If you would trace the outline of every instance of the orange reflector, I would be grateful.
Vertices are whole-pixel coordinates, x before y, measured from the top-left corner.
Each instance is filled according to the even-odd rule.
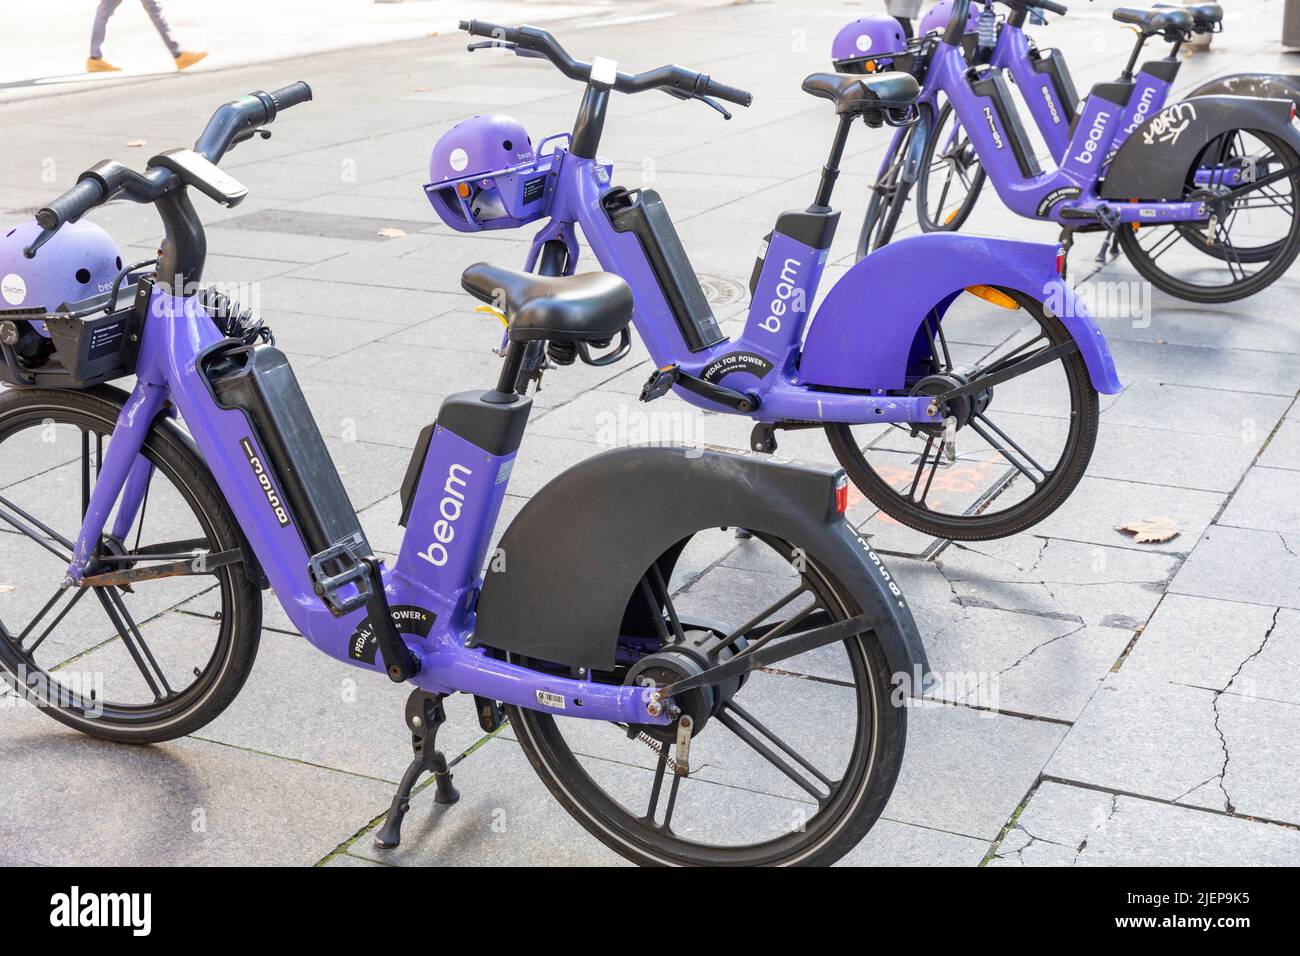
[[[456,190],[459,197],[466,200],[470,195],[471,189],[468,183],[461,183],[456,186]]]
[[[960,207],[956,207],[945,219],[944,224],[946,225],[950,223],[955,219],[957,215],[960,210]]]
[[[846,474],[841,473],[836,480],[834,492],[836,512],[841,515],[846,512],[848,503],[848,480]]]
[[[974,285],[965,288],[965,291],[1000,307],[1011,310],[1019,309],[1021,307],[1013,299],[1001,291],[985,285]]]

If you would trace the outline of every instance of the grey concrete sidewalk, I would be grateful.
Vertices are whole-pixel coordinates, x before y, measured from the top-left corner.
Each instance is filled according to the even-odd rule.
[[[1154,293],[1149,325],[1099,314],[1127,390],[1103,402],[1099,443],[1087,476],[1069,502],[1040,525],[1013,539],[968,545],[927,541],[858,502],[853,511],[904,586],[937,670],[997,675],[998,703],[993,712],[960,695],[913,710],[902,777],[883,818],[847,863],[952,865],[1276,864],[1300,859],[1300,423],[1299,270],[1261,294],[1231,306],[1195,306]],[[544,64],[464,51],[462,41],[444,37],[323,55],[153,84],[0,105],[7,140],[0,156],[0,211],[15,223],[106,155],[141,164],[156,150],[190,142],[214,105],[234,94],[308,79],[317,101],[281,118],[270,141],[244,145],[225,164],[250,188],[250,199],[233,211],[200,200],[209,236],[209,280],[258,284],[262,311],[289,354],[373,543],[391,555],[400,541],[398,489],[416,436],[446,394],[494,381],[499,327],[459,291],[459,272],[474,260],[522,264],[528,232],[457,236],[437,221],[422,192],[428,153],[441,131],[474,112],[507,111],[524,121],[534,139],[570,126],[579,90]],[[263,644],[251,681],[227,713],[192,738],[149,748],[119,748],[82,738],[27,706],[0,706],[0,863],[367,864],[618,863],[550,798],[507,729],[484,741],[468,700],[452,698],[440,745],[455,755],[460,804],[437,808],[428,789],[416,796],[400,852],[376,851],[370,837],[408,757],[401,688],[318,655],[269,598]],[[705,107],[653,96],[615,98],[604,141],[618,181],[658,188],[729,332],[738,329],[754,252],[780,210],[807,204],[833,130],[830,109],[797,89],[806,73],[827,68],[830,37],[863,6],[776,2],[703,7],[665,3],[656,22],[556,32],[576,55],[606,54],[633,70],[676,61],[755,91],[755,105],[727,124]],[[643,414],[636,397],[651,365],[640,344],[632,359],[607,369],[560,368],[543,381],[502,522],[563,467],[599,451],[602,423]],[[1212,52],[1185,62],[1179,86],[1231,70],[1297,68],[1276,46],[1281,4],[1273,0],[1234,2]],[[1080,90],[1117,73],[1130,35],[1091,7],[1036,31],[1065,50]],[[836,199],[843,216],[823,290],[847,270],[884,132],[855,129]],[[748,423],[663,401],[652,408],[676,432],[745,448]],[[151,211],[118,203],[93,215],[131,253],[149,254],[159,232]],[[1057,230],[1011,216],[988,194],[970,229],[1054,241]],[[757,573],[742,542],[707,568],[700,582],[739,589]],[[1138,545],[1116,526],[1154,514],[1174,518],[1182,532],[1166,544]],[[829,465],[834,460],[820,435],[793,432],[782,449]],[[6,562],[0,533],[0,584],[22,585],[24,570]],[[1072,264],[1082,280],[1095,247],[1080,241]],[[1122,259],[1093,278],[1136,279]]]

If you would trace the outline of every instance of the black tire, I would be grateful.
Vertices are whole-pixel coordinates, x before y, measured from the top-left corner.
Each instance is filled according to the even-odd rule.
[[[824,426],[833,452],[858,489],[883,512],[903,524],[937,538],[970,541],[994,539],[1018,533],[1046,518],[1066,500],[1083,477],[1095,445],[1099,419],[1099,399],[1082,356],[1076,351],[1048,365],[1048,369],[1059,366],[1065,380],[1070,403],[1066,440],[1054,466],[1046,467],[1041,487],[1024,499],[1000,510],[993,510],[1009,481],[993,492],[974,513],[947,514],[923,506],[938,464],[939,448],[935,448],[935,464],[922,487],[915,478],[907,494],[892,486],[869,461],[863,446],[854,435],[854,426],[842,423]],[[1037,319],[1040,334],[1053,346],[1068,340],[1070,332],[1038,302],[1011,289],[999,289]],[[931,449],[930,432],[923,432],[919,439],[927,441],[916,473],[919,479]],[[915,492],[923,489],[920,508],[914,500]],[[942,364],[936,357],[935,373]],[[989,404],[997,406],[996,395]]]
[[[906,741],[906,707],[893,703],[890,669],[875,633],[865,632],[829,648],[843,647],[851,667],[857,699],[869,705],[857,707],[857,719],[844,715],[853,725],[854,745],[848,766],[824,804],[803,828],[762,842],[740,846],[722,846],[683,839],[669,829],[667,818],[662,829],[654,824],[654,803],[644,817],[636,816],[603,789],[584,768],[579,758],[566,742],[560,723],[553,715],[511,706],[509,717],[514,733],[544,785],[580,825],[612,850],[640,865],[830,865],[852,849],[876,822],[896,784]],[[832,616],[841,619],[859,613],[847,593],[817,564],[815,556],[807,555],[808,573],[821,582],[821,591],[838,609]],[[790,554],[790,545],[756,531],[753,538]],[[629,746],[642,747],[641,742],[629,741]],[[677,800],[675,786],[670,801]],[[743,685],[737,696],[747,693]]]
[[[945,126],[953,116],[952,103],[945,102],[939,113],[923,152],[921,174],[916,185],[918,222],[923,232],[956,231],[967,221],[978,199],[986,177],[984,168],[966,140],[964,147],[960,136],[954,157],[941,157],[937,197],[932,197],[931,178],[936,169],[935,153],[948,138],[944,132]],[[956,185],[953,181],[954,175],[961,179],[963,171],[969,173],[965,180],[967,192],[953,212],[940,221],[940,214],[947,203],[950,190]],[[930,198],[937,198],[936,209],[932,212],[929,207]],[[960,128],[959,119],[955,125]]]
[[[207,622],[218,634],[206,666],[194,668],[192,683],[164,699],[142,704],[115,702],[110,690],[100,698],[69,692],[64,684],[54,685],[61,662],[41,664],[14,644],[14,635],[0,620],[0,668],[6,681],[56,720],[93,737],[124,743],[143,744],[170,740],[190,734],[212,721],[232,702],[252,670],[261,630],[261,594],[251,581],[242,561],[207,572],[215,578],[220,620],[194,618],[194,627]],[[249,550],[223,496],[201,458],[179,433],[156,424],[148,435],[142,453],[155,467],[154,484],[160,475],[168,481],[205,535],[209,551]],[[0,393],[0,457],[4,457],[4,442],[20,431],[44,423],[67,425],[102,436],[112,435],[124,393],[103,387],[90,391],[11,389]],[[117,592],[118,601],[141,594],[154,582],[137,582],[130,594],[107,588],[88,589],[87,593]],[[114,638],[93,648],[98,651],[121,638]],[[77,528],[72,527],[64,537],[75,538]],[[9,495],[0,488],[0,499]]]
[[[1140,275],[1167,294],[1189,301],[1210,304],[1230,302],[1250,296],[1270,285],[1285,273],[1300,252],[1300,158],[1288,144],[1272,134],[1256,130],[1236,130],[1232,136],[1247,133],[1263,142],[1277,159],[1279,167],[1293,170],[1292,174],[1271,185],[1288,188],[1290,196],[1290,220],[1284,234],[1275,240],[1237,249],[1229,236],[1237,213],[1256,191],[1247,189],[1229,211],[1227,224],[1219,223],[1216,228],[1216,245],[1223,247],[1210,251],[1204,238],[1185,225],[1145,226],[1138,230],[1121,227],[1117,232],[1120,247]],[[1225,281],[1211,283],[1191,282],[1161,268],[1157,261],[1164,253],[1181,245],[1205,255],[1207,263],[1223,263],[1223,270],[1212,273]],[[1203,161],[1199,155],[1193,162],[1187,174],[1186,197],[1195,192],[1193,177]],[[1261,263],[1262,267],[1251,274],[1245,267]],[[1220,136],[1206,146],[1207,150],[1216,149]]]

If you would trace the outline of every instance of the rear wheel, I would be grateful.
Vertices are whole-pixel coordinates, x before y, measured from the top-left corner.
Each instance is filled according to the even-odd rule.
[[[826,431],[836,457],[862,493],[892,519],[937,538],[979,540],[1013,535],[1044,519],[1064,502],[1083,476],[1095,443],[1099,413],[1098,397],[1078,350],[1043,359],[1044,353],[1071,342],[1069,331],[1040,303],[1016,290],[996,289],[1001,306],[970,295],[960,296],[940,319],[936,309],[923,324],[912,353],[921,357],[907,375],[909,394],[937,396],[1023,362],[1046,362],[1014,377],[946,403],[951,429],[942,425],[826,425]],[[951,458],[944,448],[949,437],[953,443]]]
[[[163,556],[176,555],[197,573],[133,582],[126,586],[62,587],[78,532],[121,406],[102,393],[11,388],[0,394],[0,666],[12,689],[65,724],[90,735],[121,742],[151,743],[191,734],[221,713],[241,688],[254,662],[261,622],[260,596],[240,561],[203,571],[194,554],[240,552],[244,542],[210,473],[183,440],[161,428],[152,429],[141,454],[153,467],[147,492],[127,535],[118,540],[106,534],[97,547],[88,575],[168,563]]]
[[[1300,159],[1289,145],[1272,134],[1253,130],[1236,130],[1213,139],[1192,163],[1185,178],[1183,200],[1203,200],[1214,212],[1208,223],[1121,226],[1117,233],[1120,245],[1138,273],[1166,293],[1192,301],[1210,303],[1234,301],[1256,293],[1280,277],[1300,253],[1300,218],[1297,214],[1297,202],[1300,198]]]
[[[917,211],[919,224],[923,232],[959,230],[970,216],[985,180],[985,172],[964,129],[953,111],[951,103],[945,102],[939,113],[923,154],[921,175],[917,183]]]
[[[694,722],[685,774],[677,773],[676,723],[666,728],[599,723],[511,707],[510,720],[516,736],[545,785],[581,825],[617,853],[642,865],[804,865],[833,863],[856,845],[877,819],[896,782],[905,742],[906,709],[892,701],[889,668],[875,633],[867,631],[673,700]],[[853,599],[810,552],[760,531],[738,545],[724,530],[699,532],[649,567],[628,608],[615,671],[590,675],[598,683],[663,685],[728,658],[764,637],[776,641],[858,615]]]

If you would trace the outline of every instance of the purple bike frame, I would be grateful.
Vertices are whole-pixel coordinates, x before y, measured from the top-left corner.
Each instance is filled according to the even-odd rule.
[[[268,493],[252,459],[267,460],[244,411],[220,408],[198,366],[204,353],[225,341],[195,296],[176,297],[156,287],[150,298],[136,370],[137,384],[121,413],[109,443],[67,573],[70,586],[79,582],[116,506],[113,531],[124,535],[140,508],[153,468],[140,452],[155,419],[170,400],[180,414],[271,585],[294,626],[316,647],[338,660],[381,672],[385,669],[371,646],[369,657],[362,651],[367,639],[365,608],[335,618],[316,594],[308,572],[308,554],[296,528],[274,520],[267,508]],[[487,551],[515,456],[494,456],[445,429],[435,429],[411,507],[405,536],[394,567],[383,571],[385,593],[397,620],[406,609],[419,618],[419,626],[398,626],[421,667],[413,682],[422,689],[443,694],[462,691],[534,709],[545,693],[583,700],[583,709],[566,711],[571,716],[632,723],[667,723],[668,717],[649,715],[647,690],[561,678],[512,664],[473,646],[474,610]]]
[[[1061,283],[1056,268],[1057,246],[998,239],[979,239],[984,253],[968,261],[968,239],[947,234],[918,235],[899,242],[901,254],[865,259],[835,284],[809,328],[810,311],[829,253],[775,230],[765,244],[745,328],[739,337],[691,352],[678,327],[666,297],[637,235],[616,230],[602,207],[602,197],[611,190],[609,164],[577,156],[559,144],[550,160],[554,181],[548,208],[550,220],[534,237],[525,268],[533,271],[547,242],[562,241],[568,249],[567,269],[574,269],[579,253],[575,224],[580,227],[602,269],[625,278],[635,300],[634,323],[657,367],[675,365],[689,374],[748,392],[758,398],[758,407],[747,414],[757,422],[933,422],[936,411],[929,398],[886,393],[902,386],[914,335],[933,307],[941,311],[968,284],[1006,285],[1040,298],[1051,295],[1072,304],[1062,319],[1078,342],[1096,389],[1107,394],[1121,389],[1104,341],[1086,311]],[[678,385],[673,390],[685,401],[706,409],[737,413]],[[822,390],[842,387],[843,368],[853,366],[854,392]],[[833,342],[841,353],[836,361],[807,360],[810,354],[826,354]],[[885,287],[901,290],[902,302]]]
[[[927,117],[937,116],[939,95],[946,96],[1000,198],[1011,210],[1028,218],[1049,219],[1066,225],[1087,218],[1103,203],[1097,191],[1107,162],[1117,147],[1117,140],[1137,109],[1131,96],[1121,103],[1110,101],[1095,91],[1086,99],[1071,136],[1065,140],[1056,169],[1025,172],[1015,154],[1015,144],[1023,139],[1022,131],[1013,128],[1015,107],[1011,99],[979,94],[968,79],[969,66],[960,47],[948,44],[940,37],[931,56],[919,102],[928,106]],[[1209,216],[1199,202],[1104,202],[1117,223],[1204,222]],[[998,44],[1014,74],[1023,69],[1040,85],[1046,78],[1030,69],[1023,32],[1003,29]],[[912,139],[904,173],[914,179],[919,174],[927,130],[923,126]],[[1047,101],[1032,95],[1032,88],[1026,93],[1032,112],[1047,112]],[[881,167],[887,169],[903,139],[897,136]],[[1000,77],[999,68],[991,67],[988,75],[992,77]]]

